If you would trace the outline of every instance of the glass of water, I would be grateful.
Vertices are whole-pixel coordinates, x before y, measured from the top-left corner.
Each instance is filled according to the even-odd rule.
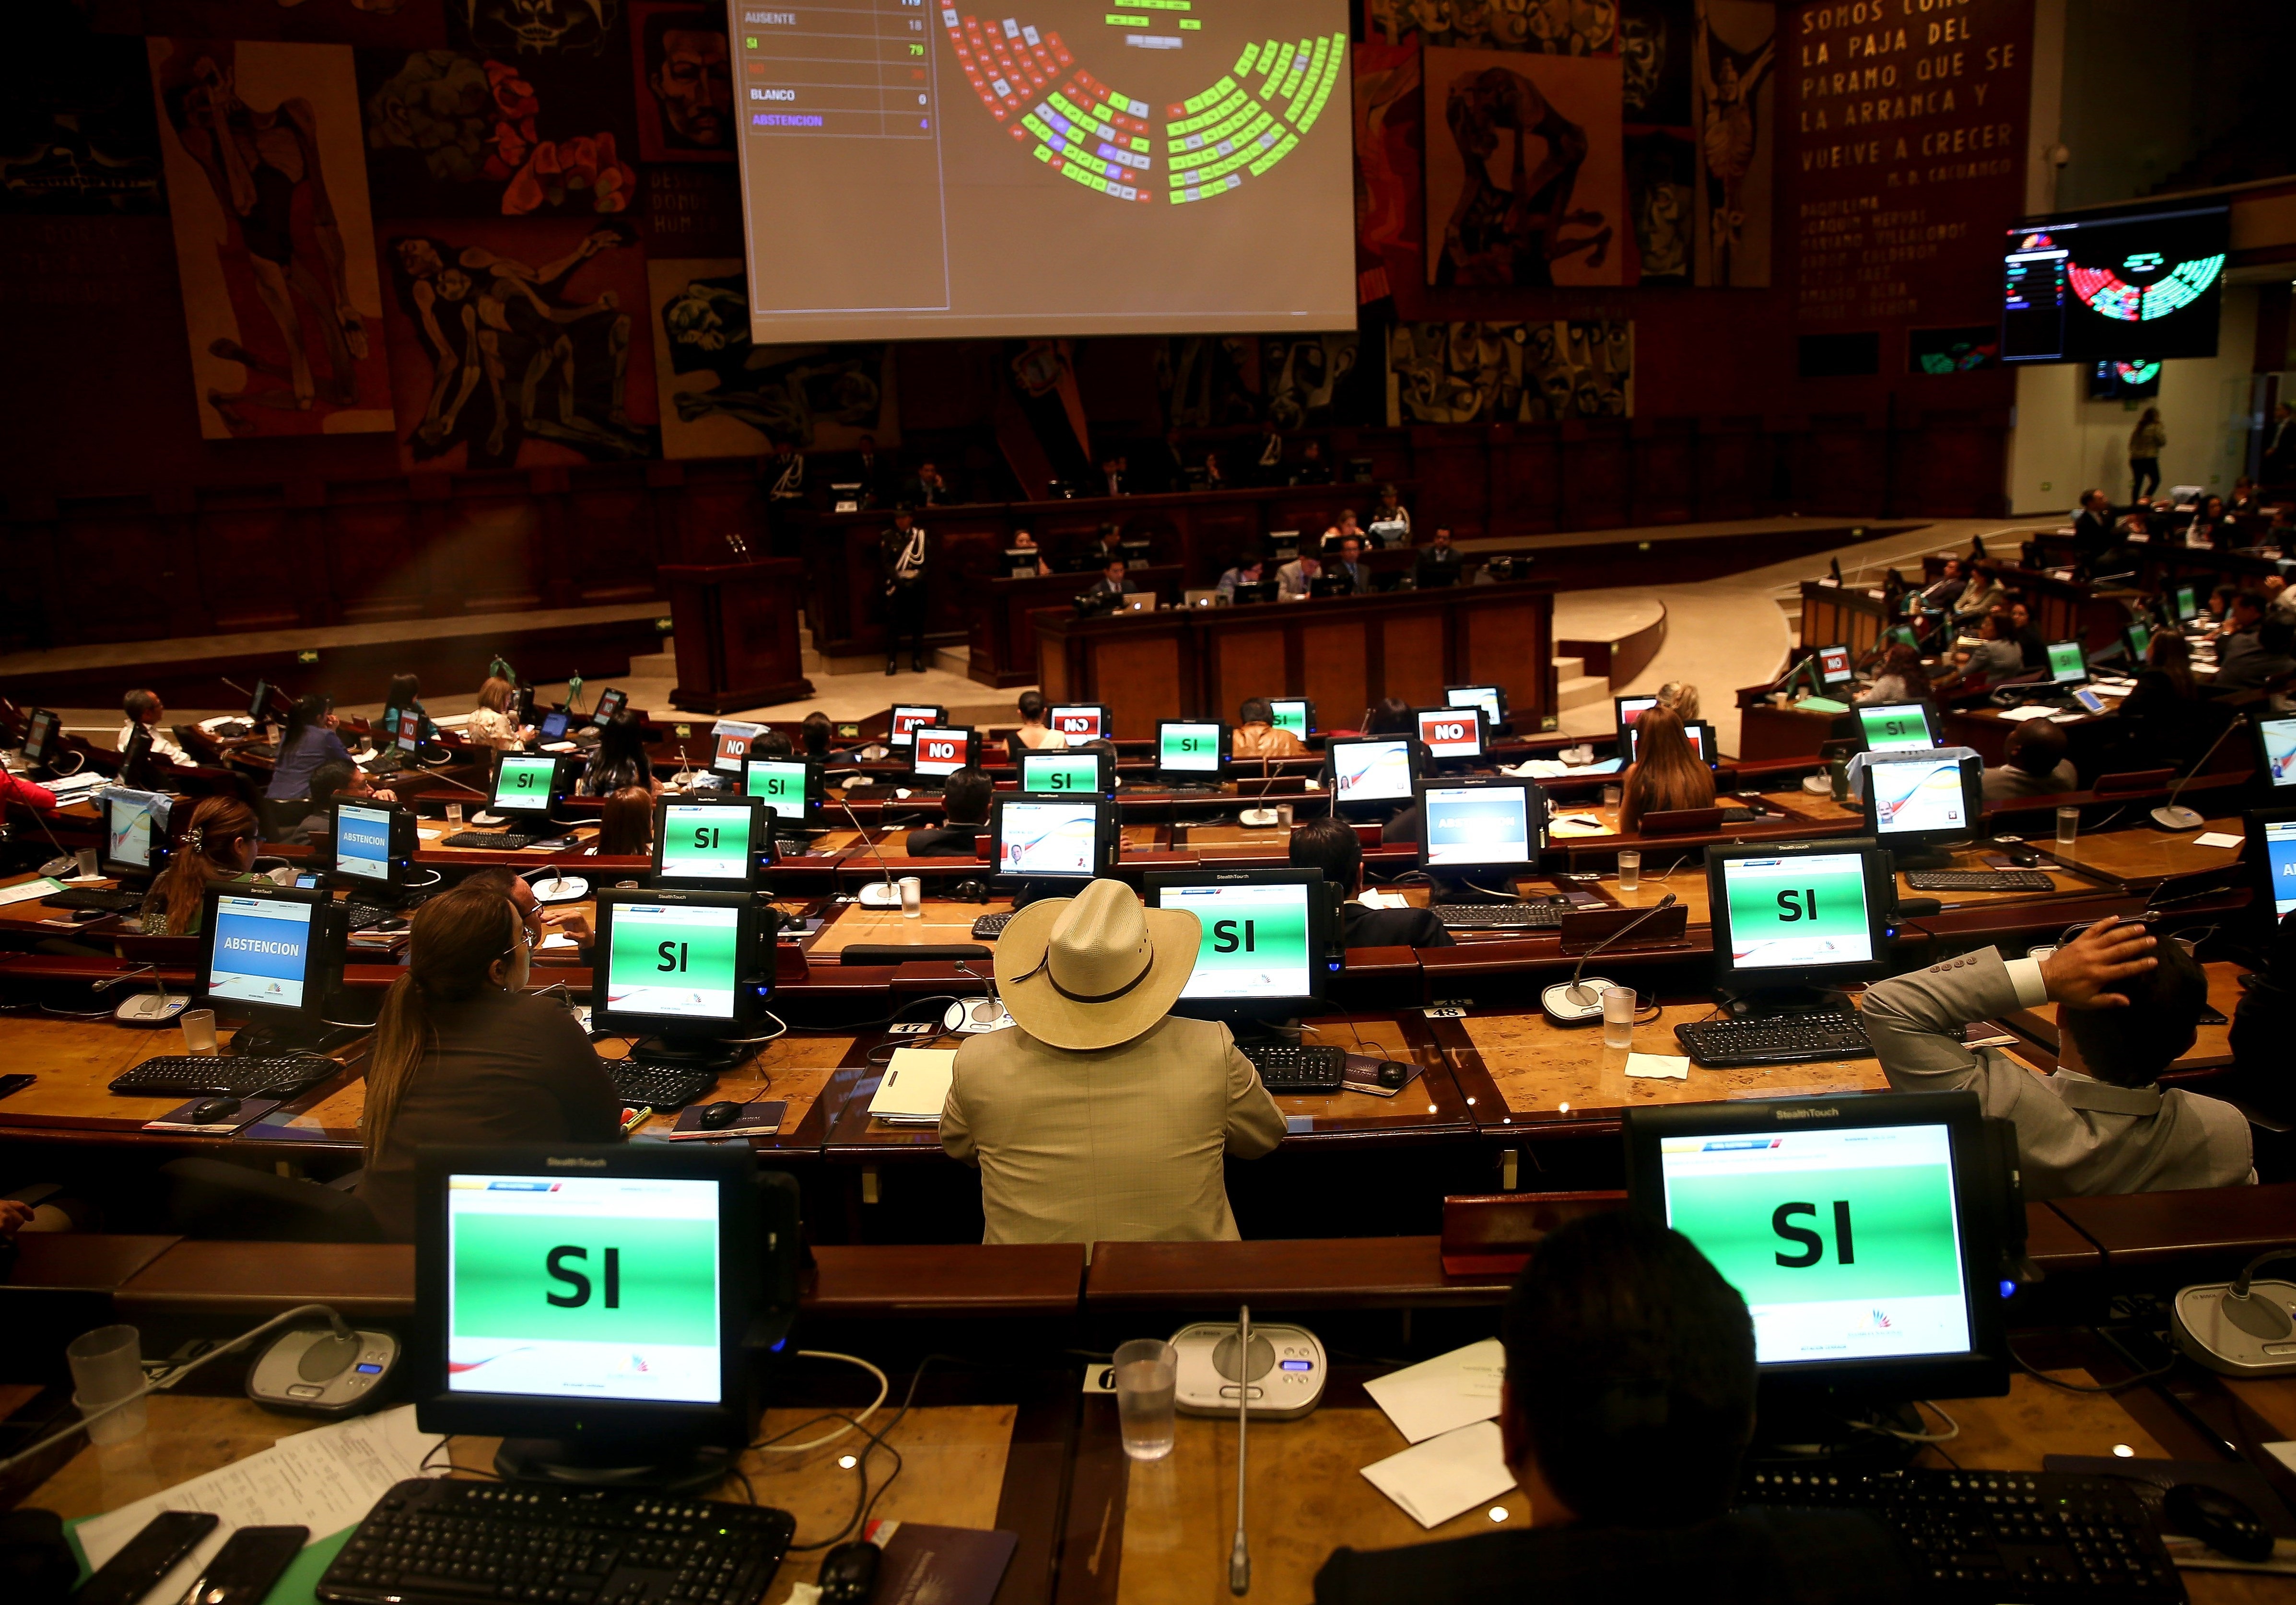
[[[459,802],[450,802],[445,805],[445,816],[449,833],[460,832],[464,823],[464,805]]]
[[[1602,995],[1603,1044],[1606,1048],[1625,1049],[1631,1047],[1636,1004],[1636,995],[1631,987],[1611,987],[1604,989]]]
[[[1617,856],[1618,886],[1622,895],[1636,892],[1639,883],[1640,855],[1639,850],[1621,849]]]
[[[2069,806],[2057,808],[2055,812],[2055,842],[2061,848],[2070,848],[2075,845],[2078,838],[2081,811],[2078,807]]]
[[[1157,1339],[1128,1341],[1117,1348],[1114,1356],[1115,1383],[1123,1448],[1128,1457],[1138,1460],[1159,1460],[1169,1454],[1174,1445],[1176,1430],[1177,1350],[1168,1343]]]

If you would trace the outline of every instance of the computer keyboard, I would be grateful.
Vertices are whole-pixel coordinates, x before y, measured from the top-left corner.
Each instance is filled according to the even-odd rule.
[[[341,1068],[334,1060],[311,1055],[263,1056],[200,1055],[168,1055],[144,1060],[109,1083],[110,1092],[121,1095],[194,1097],[214,1096],[290,1098],[328,1078]]]
[[[1315,1093],[1341,1092],[1344,1084],[1345,1051],[1335,1046],[1252,1045],[1241,1050],[1254,1065],[1267,1091],[1277,1093]]]
[[[715,1087],[718,1077],[713,1074],[640,1060],[610,1061],[609,1069],[623,1106],[666,1110],[680,1109],[702,1098]]]
[[[44,899],[51,906],[77,911],[98,911],[107,913],[128,913],[139,910],[146,898],[144,892],[96,888],[69,888]]]
[[[1568,905],[1544,902],[1529,903],[1468,904],[1438,903],[1430,906],[1447,929],[1558,929]]]
[[[348,901],[345,905],[349,929],[354,932],[372,929],[388,923],[405,921],[407,917],[406,911]]]
[[[513,850],[525,848],[540,838],[510,831],[464,831],[444,838],[441,845],[451,848]]]
[[[574,1487],[439,1478],[401,1481],[382,1496],[332,1561],[315,1589],[318,1599],[343,1605],[466,1605],[480,1600],[571,1605],[750,1605],[765,1596],[794,1535],[795,1518],[774,1507],[678,1498],[624,1487]]]
[[[1755,1471],[1741,1485],[1740,1504],[1868,1511],[1890,1532],[1912,1571],[1915,1591],[1923,1600],[1983,1605],[2008,1599],[2039,1605],[2082,1601],[2100,1605],[2184,1601],[2185,1589],[2132,1486],[2118,1478],[2060,1473],[1916,1469],[1869,1474],[1817,1470]]]
[[[1696,1063],[1708,1068],[1743,1068],[1835,1059],[1872,1057],[1874,1052],[1854,1011],[1827,1010],[1741,1020],[1714,1020],[1676,1026],[1675,1035]]]
[[[1014,916],[1017,910],[980,915],[972,922],[970,934],[976,938],[992,938],[1000,935]]]
[[[1924,891],[2053,892],[2056,888],[2050,874],[2038,871],[1954,871],[1907,872],[1907,884],[1912,889]]]

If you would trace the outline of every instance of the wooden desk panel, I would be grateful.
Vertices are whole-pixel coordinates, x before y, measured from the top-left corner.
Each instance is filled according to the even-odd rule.
[[[2128,1445],[2138,1458],[2169,1459],[2169,1454],[2112,1395],[2068,1393],[2017,1372],[2005,1396],[1952,1400],[1948,1406],[1962,1432],[1947,1445],[1949,1461],[1932,1449],[1924,1451],[1921,1463],[1931,1466],[1994,1470],[2038,1470],[2047,1454],[2112,1457],[2118,1445]],[[2047,1372],[2060,1380],[2084,1388],[2096,1385],[2087,1371],[2062,1370]]]
[[[2199,1280],[2216,1270],[2233,1271],[2258,1252],[2296,1240],[2296,1183],[2244,1188],[2188,1190],[2051,1200],[2051,1208],[2103,1250],[2110,1267],[2173,1266],[2183,1280]]]
[[[972,922],[985,913],[1012,912],[1010,898],[999,898],[983,905],[928,897],[922,900],[920,918],[909,920],[898,908],[869,908],[854,902],[834,905],[827,921],[807,946],[809,958],[832,961],[848,946],[873,944],[914,946],[980,943],[994,949],[995,938],[976,938],[970,934]]]
[[[1226,1309],[1245,1302],[1268,1313],[1332,1309],[1426,1307],[1501,1304],[1512,1284],[1512,1276],[1448,1276],[1442,1268],[1439,1237],[1417,1236],[1226,1242],[1102,1242],[1095,1245],[1084,1285],[1086,1311]]]
[[[0,1102],[0,1132],[16,1128],[45,1128],[111,1134],[131,1132],[184,1101],[183,1096],[139,1097],[114,1094],[107,1089],[111,1080],[149,1058],[184,1053],[184,1036],[178,1028],[130,1028],[110,1021],[0,1016],[0,1060],[35,1075],[34,1083]],[[365,1057],[366,1038],[336,1053],[339,1063],[354,1064]],[[306,1106],[326,1098],[340,1082],[330,1081],[303,1095]],[[154,1134],[162,1140],[184,1141],[190,1134]],[[219,1034],[226,1043],[234,1033],[226,1027]]]
[[[2043,856],[2107,877],[2124,885],[2153,881],[2173,875],[2224,867],[2238,860],[2242,848],[2197,847],[2196,837],[2216,831],[2243,838],[2245,829],[2241,816],[2234,815],[2208,820],[2200,831],[2168,833],[2142,825],[2094,834],[2083,833],[2070,848],[2059,848],[2052,838],[2032,839],[2031,844]]]

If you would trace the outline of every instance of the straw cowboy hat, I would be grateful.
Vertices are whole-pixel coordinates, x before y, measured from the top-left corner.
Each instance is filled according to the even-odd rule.
[[[994,973],[1005,1009],[1022,1031],[1056,1047],[1078,1051],[1113,1047],[1147,1032],[1168,1013],[1193,971],[1201,939],[1201,922],[1192,911],[1145,908],[1127,885],[1096,878],[1076,897],[1033,902],[1014,915],[997,941]]]

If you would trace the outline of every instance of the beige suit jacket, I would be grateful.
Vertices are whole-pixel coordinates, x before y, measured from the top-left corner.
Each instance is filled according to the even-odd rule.
[[[1274,1150],[1286,1131],[1284,1118],[1224,1025],[1169,1016],[1138,1038],[1105,1051],[1075,1052],[1053,1047],[1015,1028],[974,1036],[959,1048],[939,1130],[946,1151],[980,1170],[987,1242],[1236,1240],[1239,1235],[1224,1189],[1223,1157],[1256,1158]]]

